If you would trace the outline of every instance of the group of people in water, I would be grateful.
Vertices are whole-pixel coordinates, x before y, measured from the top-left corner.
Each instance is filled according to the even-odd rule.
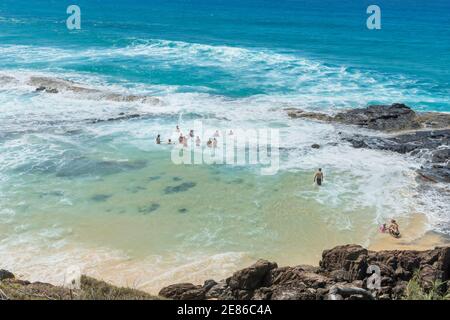
[[[384,233],[388,233],[395,238],[400,238],[401,234],[400,235],[399,227],[396,220],[392,219],[388,227],[386,223],[380,226],[380,232]],[[195,135],[194,130],[190,130],[188,135],[183,135],[178,125],[176,127],[176,132],[179,134],[178,143],[183,145],[183,147],[188,147],[188,138],[193,139]],[[208,139],[206,146],[210,148],[215,148],[218,146],[218,142],[217,138],[221,136],[217,129],[213,136]],[[324,175],[321,167],[315,172],[313,181],[317,186],[321,186],[324,179]],[[195,141],[196,146],[201,146],[201,140],[199,136],[196,136]],[[156,140],[156,144],[161,144],[161,137],[158,133]],[[168,139],[167,144],[173,144],[172,139]],[[231,135],[235,135],[231,129],[228,134]]]
[[[188,147],[188,139],[194,139],[195,135],[194,130],[190,130],[188,135],[183,135],[178,125],[176,127],[176,132],[179,134],[178,141],[179,144],[183,145],[183,147]],[[219,130],[216,130],[213,136],[209,138],[206,144],[207,147],[212,148],[217,148],[218,146],[218,138],[220,137],[220,133]],[[195,139],[195,143],[197,147],[201,146],[201,140],[199,136],[197,135]],[[161,144],[161,136],[162,135],[158,134],[156,140],[156,144]],[[171,140],[173,139],[168,139],[167,144],[176,144]],[[233,129],[228,132],[229,136],[234,135]]]

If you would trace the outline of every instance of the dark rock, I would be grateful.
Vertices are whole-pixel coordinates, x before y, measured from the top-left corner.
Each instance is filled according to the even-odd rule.
[[[400,281],[393,287],[392,292],[392,294],[394,298],[399,298],[403,296],[406,290],[407,286],[407,282],[405,281]]]
[[[316,300],[316,290],[310,288],[306,288],[304,285],[299,287],[291,286],[293,287],[285,287],[283,286],[275,287],[273,291],[271,296],[271,300]]]
[[[337,270],[342,270],[348,273],[349,281],[364,279],[367,266],[367,259],[368,251],[362,247],[358,245],[346,245],[336,247],[330,250],[325,250],[322,255],[322,259],[320,262],[320,266],[323,270],[331,272]]]
[[[217,282],[211,279],[210,280],[206,280],[204,283],[203,288],[205,291],[206,292],[216,285],[217,285]]]
[[[264,287],[263,287],[256,290],[255,290],[253,295],[252,300],[270,300],[272,295],[273,290],[272,288]]]
[[[302,118],[315,120],[324,121],[332,121],[333,117],[329,115],[321,113],[313,112],[308,112],[298,109],[288,109],[288,116],[292,118]]]
[[[249,267],[236,272],[228,279],[227,283],[230,288],[234,290],[236,289],[247,290],[253,290],[263,285],[270,270],[277,268],[277,264],[270,262],[266,260],[258,260],[256,263]]]
[[[232,291],[228,286],[225,280],[222,280],[215,285],[210,288],[206,293],[206,299],[219,299],[219,298],[223,300],[233,300],[234,298]]]
[[[162,289],[159,293],[160,296],[171,299],[178,300],[201,300],[205,298],[205,289],[200,286],[196,286],[190,283],[183,283],[171,285]]]
[[[2,269],[0,269],[0,281],[2,281],[8,279],[13,279],[15,278],[14,274],[6,270]]]
[[[425,165],[417,171],[420,176],[425,179],[432,182],[450,182],[450,164],[449,160],[450,152],[450,129],[445,130],[419,131],[397,135],[390,137],[380,137],[357,135],[347,136],[343,136],[342,140],[349,142],[354,148],[363,148],[381,150],[385,150],[405,154],[409,153],[412,156],[425,159]]]
[[[38,86],[40,87],[37,87],[35,91],[38,92],[43,92],[45,91],[47,93],[57,93],[59,92],[57,88],[53,88],[42,86]]]
[[[91,200],[98,202],[103,202],[110,198],[113,195],[103,194],[97,194],[93,196],[92,195]]]
[[[432,155],[432,162],[435,163],[446,163],[449,161],[450,157],[450,148],[447,148],[443,149],[439,149],[434,151]]]
[[[144,116],[140,114],[123,114],[122,112],[120,116],[104,119],[94,119],[89,122],[96,124],[95,123],[107,122],[120,121],[121,121],[133,119],[138,118],[140,118]]]
[[[264,260],[260,260],[251,266],[236,272],[229,278],[216,283],[212,280],[205,281],[204,286],[196,286],[192,284],[182,284],[170,286],[161,290],[160,295],[173,299],[203,299],[240,300],[244,299],[263,300],[323,300],[402,299],[409,281],[418,270],[420,281],[425,289],[429,288],[434,281],[444,282],[443,292],[448,289],[445,283],[449,280],[450,260],[450,247],[440,248],[424,251],[397,250],[376,252],[367,250],[357,245],[346,245],[323,251],[322,259],[319,268],[310,266],[282,267],[278,268],[276,264]],[[381,288],[371,291],[367,290],[366,284],[371,274],[367,273],[367,267],[374,264],[379,267],[381,274]]]
[[[378,105],[370,106],[366,108],[349,110],[337,114],[333,120],[344,124],[356,125],[370,129],[389,131],[411,129],[416,129],[420,128],[420,123],[417,121],[415,112],[404,104],[393,104],[389,106],[385,105]]]
[[[376,130],[388,131],[407,130],[418,129],[422,127],[426,127],[425,123],[431,123],[430,118],[437,118],[429,115],[421,117],[416,114],[411,108],[403,104],[396,103],[391,105],[374,105],[364,108],[356,109],[352,109],[337,113],[334,117],[326,114],[314,112],[308,112],[298,109],[287,109],[288,115],[293,118],[303,118],[329,122],[335,122],[350,125],[355,125],[366,128]],[[438,122],[441,128],[448,126],[450,117],[442,114]]]

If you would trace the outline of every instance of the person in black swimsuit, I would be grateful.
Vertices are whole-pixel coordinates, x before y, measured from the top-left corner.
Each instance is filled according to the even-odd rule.
[[[314,178],[314,182],[318,184],[316,185],[322,185],[322,182],[324,178],[323,173],[321,168],[319,168],[317,172],[315,174]]]

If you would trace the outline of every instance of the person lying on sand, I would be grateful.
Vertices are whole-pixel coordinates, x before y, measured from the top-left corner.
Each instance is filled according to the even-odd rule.
[[[316,185],[322,185],[322,182],[324,178],[323,173],[321,168],[319,168],[317,172],[315,174],[314,178],[314,182],[318,184]]]
[[[391,223],[388,228],[389,233],[394,237],[396,238],[400,238],[401,234],[400,235],[399,227],[397,223],[393,218],[391,221]]]

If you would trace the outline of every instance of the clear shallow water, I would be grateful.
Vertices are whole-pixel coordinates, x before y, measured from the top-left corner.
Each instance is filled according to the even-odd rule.
[[[417,213],[427,215],[429,230],[448,231],[448,198],[442,193],[417,189],[414,171],[421,163],[400,155],[368,150],[356,150],[337,142],[337,132],[351,129],[289,119],[282,108],[295,107],[328,111],[377,103],[405,102],[417,110],[449,111],[449,4],[438,0],[432,5],[415,1],[379,1],[383,14],[383,30],[370,33],[365,27],[365,5],[344,1],[283,1],[278,4],[262,1],[124,2],[79,1],[82,12],[82,31],[68,32],[65,28],[65,7],[57,1],[27,1],[26,11],[22,2],[5,0],[0,5],[0,254],[6,268],[58,282],[68,264],[78,264],[91,273],[153,291],[166,284],[185,280],[198,282],[207,278],[221,278],[259,257],[273,259],[282,264],[317,263],[322,250],[337,244],[352,242],[369,245],[376,234],[377,224],[391,217],[399,218],[403,226]],[[281,167],[277,176],[261,176],[257,167],[177,166],[171,163],[169,147],[153,145],[154,137],[160,132],[165,140],[178,122],[185,131],[192,127],[194,119],[202,119],[207,126],[225,128],[279,128],[281,136]],[[70,79],[87,87],[115,93],[158,96],[162,103],[114,102],[100,96],[64,91],[54,95],[34,92],[28,81],[34,76]],[[144,118],[105,123],[92,123],[92,119],[115,117],[122,112],[145,114]],[[325,168],[326,180],[322,189],[313,188],[311,174],[319,166]],[[319,151],[309,148],[314,142],[324,145]],[[176,186],[180,192],[167,192]]]

